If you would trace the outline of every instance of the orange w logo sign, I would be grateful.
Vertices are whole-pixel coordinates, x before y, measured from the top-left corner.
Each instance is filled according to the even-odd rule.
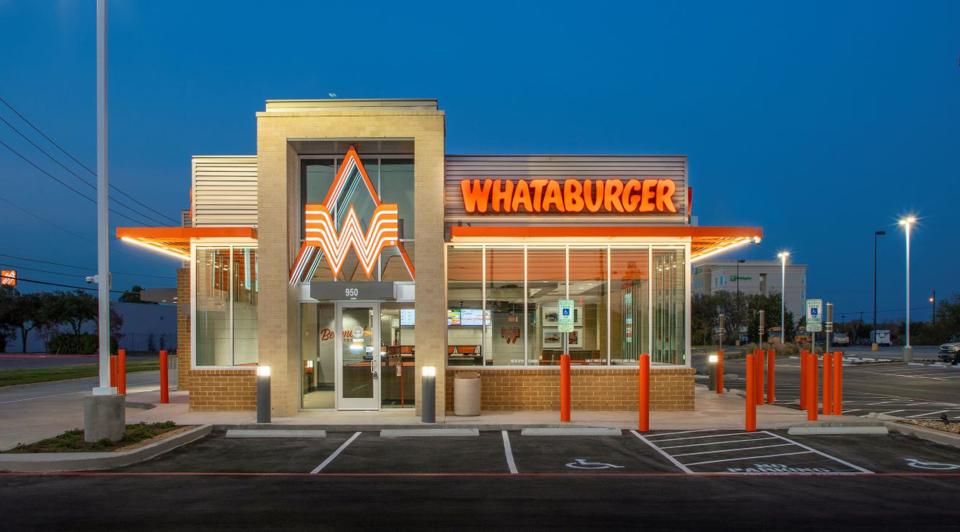
[[[305,238],[291,271],[290,283],[295,284],[309,280],[317,265],[317,261],[322,254],[334,277],[338,278],[349,252],[352,248],[367,278],[372,278],[381,252],[388,246],[395,246],[412,279],[414,275],[413,265],[399,238],[399,221],[397,204],[382,204],[355,150],[351,145],[322,204],[305,204]],[[341,218],[339,231],[336,222],[336,216],[331,212],[344,191],[359,188],[347,186],[348,178],[357,172],[375,205],[366,233],[352,204]]]

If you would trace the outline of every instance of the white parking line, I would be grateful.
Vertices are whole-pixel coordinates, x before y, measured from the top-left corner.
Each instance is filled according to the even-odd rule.
[[[518,474],[518,470],[516,466],[508,433],[506,430],[502,430],[502,436],[504,449],[506,460],[510,474]]]
[[[893,410],[879,413],[882,415],[889,415],[894,413],[906,411],[906,409],[900,409],[896,410]]]
[[[873,473],[871,471],[836,457],[825,453],[785,437],[765,431],[766,433],[792,443],[826,458],[833,460],[853,469],[857,470],[864,473]]]
[[[737,432],[735,433],[726,433],[704,436],[697,436],[676,438],[672,438],[651,440],[657,442],[657,443],[671,441],[677,441],[697,439],[701,439],[718,437],[729,436],[737,436],[748,435],[752,436],[754,434],[741,432]],[[649,437],[652,438],[658,435],[653,435]]]
[[[798,452],[782,453],[766,455],[760,455],[716,460],[704,461],[684,464],[687,466],[703,465],[715,463],[748,460],[764,458],[768,458],[782,456],[788,456],[805,454],[809,454],[813,451],[802,451]]]
[[[686,473],[690,474],[695,473],[670,455],[670,454],[663,450],[636,431],[631,429],[631,433],[643,442],[655,450],[678,468]]]
[[[926,412],[922,413],[913,415],[905,416],[907,418],[915,418],[922,417],[928,415],[933,415],[943,413],[945,413],[949,410],[941,410],[939,411]]]
[[[662,449],[666,449],[685,448],[701,446],[716,445],[731,443],[736,443],[751,442],[763,440],[776,439],[773,437],[759,437],[761,438],[756,438],[721,441],[713,441],[701,443],[669,446],[661,446]]]
[[[697,430],[690,430],[671,432],[663,433],[659,433],[649,436],[652,437],[656,437],[672,435],[683,434],[695,433],[708,432],[713,432],[718,429],[699,429]]]
[[[360,436],[362,432],[355,432],[351,437],[342,444],[326,459],[319,465],[310,472],[310,474],[317,474],[323,470],[327,466],[335,460],[338,455],[344,450],[356,439]]]
[[[739,448],[703,451],[679,454],[675,454],[672,456],[679,458],[679,457],[688,456],[708,454],[714,454],[734,452],[779,447],[790,446],[794,445],[791,443],[780,444],[759,446]]]

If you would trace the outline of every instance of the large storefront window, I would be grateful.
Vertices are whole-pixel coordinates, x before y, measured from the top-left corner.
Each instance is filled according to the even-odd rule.
[[[258,358],[257,331],[257,304],[259,288],[257,253],[256,248],[243,246],[226,246],[215,248],[197,248],[195,266],[195,311],[194,320],[195,342],[195,366],[233,366],[256,365]]]
[[[574,303],[574,330],[568,335],[569,351],[573,363],[585,365],[635,365],[642,353],[649,353],[655,363],[683,364],[686,347],[686,252],[684,247],[655,245],[615,246],[570,245],[561,247],[486,245],[453,245],[448,248],[448,333],[449,365],[478,364],[496,366],[557,364],[563,351],[563,338],[557,327],[557,308],[559,299],[572,299]]]

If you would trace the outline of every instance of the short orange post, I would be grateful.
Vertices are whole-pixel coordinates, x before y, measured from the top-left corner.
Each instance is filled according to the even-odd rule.
[[[119,395],[125,395],[126,391],[126,353],[124,348],[118,349],[117,362],[117,386]]]
[[[800,352],[800,410],[806,410],[806,399],[807,387],[806,383],[807,377],[807,352],[805,349]]]
[[[560,409],[561,407],[560,418],[560,422],[570,422],[571,416],[571,398],[570,355],[565,353],[561,355],[560,364]]]
[[[832,415],[831,390],[831,374],[833,370],[832,363],[832,358],[830,354],[824,351],[823,357],[822,398],[823,396],[822,415]]]
[[[807,421],[816,421],[818,412],[817,379],[817,361],[816,354],[808,354],[807,374]]]
[[[755,355],[751,354],[746,356],[746,380],[745,409],[745,431],[750,432],[756,431],[756,393],[755,389],[756,385]]]
[[[772,405],[775,401],[775,369],[776,351],[772,348],[767,351],[767,403]]]
[[[649,411],[650,389],[650,354],[641,354],[639,359],[638,384],[638,432],[645,432],[649,431]]]
[[[834,371],[833,380],[834,389],[833,398],[833,410],[835,415],[842,415],[842,399],[843,395],[842,388],[842,366],[843,358],[841,352],[835,352],[833,358],[833,367]]]
[[[159,353],[160,377],[160,403],[165,404],[169,403],[169,386],[168,363],[168,354],[167,350],[161,350]]]
[[[718,357],[716,369],[716,390],[717,394],[722,394],[724,389],[724,350],[718,350]]]
[[[117,355],[110,355],[110,387],[118,387],[117,378]]]

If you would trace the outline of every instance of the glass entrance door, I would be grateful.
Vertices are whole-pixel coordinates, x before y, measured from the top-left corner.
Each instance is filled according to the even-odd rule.
[[[360,410],[378,410],[380,405],[380,373],[381,369],[379,303],[344,302],[337,305],[337,335],[339,379],[338,394],[339,409]]]

